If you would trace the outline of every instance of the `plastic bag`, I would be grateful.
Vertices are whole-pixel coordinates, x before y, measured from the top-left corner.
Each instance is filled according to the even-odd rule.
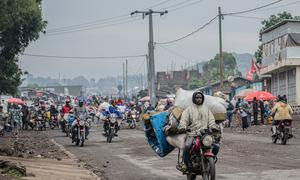
[[[174,148],[174,147],[169,144],[166,139],[163,129],[167,119],[167,113],[165,112],[164,112],[151,116],[150,120],[151,126],[150,128],[149,125],[150,124],[145,124],[145,135],[149,144],[154,151],[161,157],[163,157],[170,153]]]

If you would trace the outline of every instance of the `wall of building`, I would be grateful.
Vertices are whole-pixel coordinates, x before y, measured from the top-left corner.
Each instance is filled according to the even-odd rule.
[[[297,82],[296,87],[296,101],[297,105],[300,105],[300,66],[299,66],[297,67],[296,68],[296,84]]]
[[[275,73],[272,74],[271,83],[271,93],[276,96],[281,95],[286,95],[288,100],[288,103],[293,104],[298,104],[297,100],[297,96],[300,96],[297,93],[297,89],[300,84],[298,83],[297,85],[296,77],[297,79],[296,73],[297,75],[297,70],[296,68],[292,68],[283,71],[279,71]]]
[[[202,74],[195,70],[192,71],[180,71],[162,72],[157,72],[157,86],[158,90],[165,89],[170,89],[175,91],[175,89],[180,87],[183,88],[187,88],[188,82],[191,78],[200,78]]]
[[[300,33],[300,29],[299,22],[289,22],[273,30],[263,34],[262,37],[262,43],[264,44],[273,40],[279,38],[279,37],[289,33]]]

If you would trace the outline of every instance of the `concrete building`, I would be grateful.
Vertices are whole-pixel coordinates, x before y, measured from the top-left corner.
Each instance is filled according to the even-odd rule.
[[[201,78],[201,72],[200,74],[198,70],[182,70],[184,71],[179,71],[161,72],[157,72],[157,90],[160,91],[165,91],[169,93],[175,93],[176,91],[176,89],[181,88],[186,89],[188,85],[188,81],[192,79],[193,78],[197,79]]]
[[[69,86],[52,86],[38,87],[34,88],[22,87],[19,89],[22,91],[26,90],[31,89],[31,93],[34,92],[35,95],[36,91],[36,90],[40,90],[45,92],[49,92],[60,95],[60,94],[67,95],[77,96],[81,95],[82,90],[82,86],[80,85],[71,85]],[[32,91],[33,89],[34,91]]]
[[[263,47],[263,51],[262,68],[260,74],[266,76],[268,74],[269,78],[264,80],[264,83],[268,90],[270,90],[273,95],[286,95],[288,100],[289,104],[296,106],[300,105],[300,21],[296,20],[285,20],[265,30],[261,34],[261,38]]]
[[[233,82],[229,82],[228,80],[224,80],[223,83],[223,89],[224,87],[223,93],[224,93],[231,96],[230,97],[234,96],[235,92],[236,89],[240,87],[244,87],[249,88],[251,84],[251,81],[247,80],[246,78],[240,77],[234,77]],[[210,85],[199,88],[198,90],[202,91],[204,94],[208,95],[212,95],[220,90],[220,81],[217,82],[213,83],[210,84]]]

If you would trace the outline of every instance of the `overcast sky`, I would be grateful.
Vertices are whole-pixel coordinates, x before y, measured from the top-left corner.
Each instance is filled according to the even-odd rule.
[[[233,12],[254,8],[275,1],[274,0],[180,0],[65,0],[43,0],[43,16],[48,23],[46,35],[41,35],[39,39],[26,49],[24,53],[65,56],[114,56],[146,54],[148,39],[148,18],[141,19],[141,14],[130,18],[129,13],[136,10],[144,10],[154,5],[153,10],[168,10],[168,14],[161,17],[157,16],[153,18],[154,26],[154,42],[163,42],[176,39],[193,31],[217,15],[218,8],[220,4],[224,13]],[[56,59],[21,56],[21,68],[28,71],[33,75],[38,76],[58,78],[58,76],[69,78],[79,75],[97,79],[107,76],[122,75],[122,64],[125,60],[119,59],[84,60]],[[170,70],[172,62],[176,69],[180,69],[182,65],[186,65],[212,58],[218,51],[218,20],[192,36],[181,41],[163,46],[155,46],[155,59],[156,71]],[[243,53],[254,53],[259,44],[258,33],[261,26],[261,19],[286,10],[294,15],[300,15],[300,3],[289,6],[279,7],[297,0],[284,0],[279,3],[265,9],[241,15],[255,18],[236,17],[226,16],[223,22],[223,45],[224,51]],[[128,58],[129,64],[129,74],[146,73],[146,64],[144,58]],[[74,26],[92,21],[98,21],[94,24],[84,24],[77,32],[54,35],[53,29],[68,26],[68,32],[79,29]],[[110,19],[110,24],[118,24],[111,27],[99,20],[120,16],[121,20],[117,18]]]

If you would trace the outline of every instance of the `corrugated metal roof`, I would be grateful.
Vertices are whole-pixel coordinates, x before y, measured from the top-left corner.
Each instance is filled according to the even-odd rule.
[[[278,28],[278,27],[290,22],[295,23],[300,23],[300,20],[289,19],[285,19],[287,20],[284,20],[266,29],[259,34],[264,34],[273,30],[277,28]]]

